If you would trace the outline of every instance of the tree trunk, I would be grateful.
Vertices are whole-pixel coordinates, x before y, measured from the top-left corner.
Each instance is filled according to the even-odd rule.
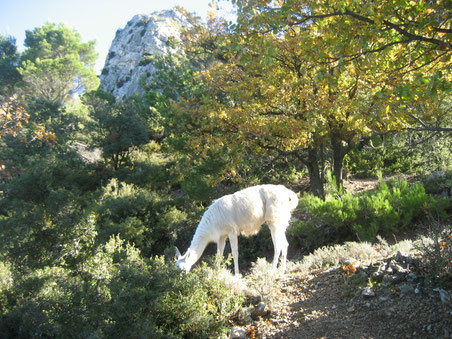
[[[318,197],[324,199],[324,191],[323,182],[321,178],[320,170],[321,166],[319,166],[320,158],[318,153],[318,149],[314,148],[313,149],[309,148],[308,151],[308,157],[306,165],[308,169],[310,182],[310,187],[313,194]]]
[[[341,139],[333,135],[331,139],[331,144],[333,156],[333,176],[336,180],[336,183],[339,188],[343,183],[343,175],[342,171],[343,167],[343,162],[344,158],[347,153],[349,148],[344,146]]]

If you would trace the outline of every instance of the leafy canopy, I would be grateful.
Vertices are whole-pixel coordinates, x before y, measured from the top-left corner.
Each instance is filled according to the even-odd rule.
[[[68,28],[63,24],[56,25],[52,23],[47,23],[43,26],[36,28],[32,31],[26,31],[25,44],[27,48],[21,58],[21,66],[19,70],[24,80],[28,85],[33,95],[52,101],[57,101],[61,103],[66,103],[72,95],[82,91],[95,89],[98,85],[99,81],[93,69],[97,54],[94,48],[94,40],[86,43],[81,42],[81,36],[75,31]]]
[[[188,51],[216,55],[211,67],[200,72],[198,79],[205,84],[207,95],[196,106],[188,102],[184,106],[208,134],[192,140],[201,151],[221,145],[236,146],[261,152],[271,150],[296,154],[307,163],[312,160],[307,157],[311,151],[327,147],[333,150],[333,162],[337,164],[335,175],[340,172],[344,156],[352,144],[371,134],[408,129],[421,121],[432,120],[442,113],[441,101],[450,93],[450,58],[452,51],[450,40],[450,19],[445,4],[439,1],[428,5],[418,2],[318,1],[255,1],[233,1],[237,6],[238,17],[237,24],[228,25],[220,22],[194,32],[195,47]]]
[[[20,75],[16,68],[19,56],[17,51],[16,42],[14,38],[10,37],[5,37],[0,34],[0,97],[5,96],[10,96],[13,92],[14,87],[20,80]]]

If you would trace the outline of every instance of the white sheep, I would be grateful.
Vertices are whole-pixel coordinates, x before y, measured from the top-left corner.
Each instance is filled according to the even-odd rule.
[[[298,204],[298,198],[296,194],[282,185],[260,185],[247,188],[232,194],[224,196],[213,202],[204,214],[197,228],[187,252],[182,256],[176,247],[176,253],[178,257],[176,265],[180,268],[188,272],[195,263],[201,256],[207,245],[212,242],[217,243],[217,254],[223,255],[226,239],[229,238],[234,262],[235,275],[239,275],[238,256],[238,237],[240,233],[246,236],[257,234],[263,223],[267,223],[270,230],[274,247],[274,254],[272,270],[276,270],[280,254],[282,254],[282,273],[286,266],[288,244],[285,234],[292,212]]]

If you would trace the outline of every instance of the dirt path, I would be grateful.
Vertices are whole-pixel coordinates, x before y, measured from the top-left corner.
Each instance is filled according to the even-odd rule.
[[[361,290],[339,268],[315,273],[307,276],[291,274],[283,283],[282,293],[274,300],[269,302],[270,314],[249,326],[247,330],[248,337],[263,338],[365,338],[383,339],[390,338],[450,338],[452,327],[452,306],[451,302],[443,303],[440,298],[438,293],[432,289],[422,288],[418,291],[404,291],[405,285],[393,286],[379,289],[375,296],[367,298],[361,295]]]

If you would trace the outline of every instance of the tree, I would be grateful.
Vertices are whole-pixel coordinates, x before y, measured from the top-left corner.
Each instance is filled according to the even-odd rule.
[[[149,59],[155,68],[155,70],[149,82],[143,78],[142,86],[145,90],[144,97],[135,99],[135,103],[140,109],[140,115],[147,121],[151,136],[151,139],[157,142],[161,142],[169,136],[174,136],[175,125],[177,122],[173,114],[172,105],[177,102],[180,98],[199,97],[202,95],[201,84],[195,81],[193,75],[196,71],[197,64],[185,54],[174,54],[156,55]]]
[[[376,111],[384,112],[392,123],[373,126],[366,121],[372,131],[380,132],[405,129],[421,123],[423,130],[427,127],[424,122],[443,116],[444,101],[451,89],[450,82],[452,43],[451,18],[446,3],[441,1],[424,2],[410,1],[409,3],[400,1],[375,3],[362,1],[296,1],[274,2],[237,1],[244,25],[242,28],[253,30],[265,35],[299,30],[305,35],[307,28],[315,27],[314,38],[309,48],[316,64],[329,72],[342,73],[344,68],[352,65],[356,81],[350,85],[349,98],[363,87],[363,82],[371,85],[370,92],[377,88],[371,107]],[[341,164],[342,150],[335,151],[334,136],[332,142],[333,154],[337,155],[337,164]],[[250,10],[257,14],[248,17]],[[338,140],[347,141],[340,135]],[[339,171],[335,169],[335,176],[339,175]],[[308,50],[304,56],[309,56]]]
[[[11,37],[5,37],[0,34],[0,97],[8,97],[14,94],[14,86],[19,83],[21,79],[20,75],[17,69],[17,65],[19,57],[17,50],[16,43],[15,39]]]
[[[396,106],[409,111],[410,118],[421,124],[426,115],[424,111],[430,111],[430,119],[442,104],[443,100],[431,100],[442,93],[445,98],[451,92],[450,80],[452,45],[452,36],[450,6],[446,1],[403,1],[383,2],[349,1],[326,1],[322,0],[310,1],[297,0],[283,1],[239,1],[233,1],[238,5],[239,22],[243,29],[252,31],[251,35],[286,31],[296,27],[301,28],[312,26],[319,27],[317,43],[313,46],[314,54],[320,64],[328,65],[335,69],[346,63],[358,61],[361,68],[379,77],[385,76],[391,81],[397,80],[398,84],[394,89],[389,104],[391,110]],[[426,110],[419,109],[419,105],[431,105]],[[416,119],[419,112],[421,112],[421,119]]]
[[[79,94],[84,90],[88,91],[97,87],[99,82],[93,68],[97,55],[94,49],[94,41],[82,43],[80,35],[75,31],[68,28],[63,24],[56,25],[52,23],[48,23],[43,26],[26,32],[25,44],[27,48],[21,57],[21,66],[18,70],[31,91],[32,95],[54,102],[67,103],[73,94]]]
[[[203,83],[193,76],[207,63],[209,58],[204,54],[182,54],[157,55],[148,60],[156,67],[151,80],[146,82],[143,78],[142,85],[145,90],[144,98],[135,98],[135,102],[139,108],[139,114],[147,122],[150,138],[158,144],[165,153],[166,157],[171,163],[172,172],[179,178],[176,186],[181,185],[183,191],[193,199],[209,202],[214,196],[215,186],[219,178],[224,178],[230,152],[226,147],[219,146],[206,149],[203,155],[199,156],[199,148],[189,140],[194,140],[194,133],[198,136],[206,131],[201,132],[194,129],[192,125],[199,125],[188,112],[179,110],[178,102],[184,102],[188,105],[193,104],[192,108],[194,111],[204,96]]]
[[[133,150],[147,143],[149,139],[146,126],[137,114],[134,106],[119,102],[115,102],[114,98],[110,97],[100,91],[87,94],[84,98],[85,104],[88,105],[93,122],[90,127],[92,128],[93,142],[92,146],[101,148],[104,156],[111,164],[115,170],[119,169],[121,166],[130,165],[130,156]]]
[[[49,131],[45,125],[36,120],[36,112],[32,110],[32,114],[22,103],[22,101],[18,94],[10,97],[0,98],[0,180],[9,179],[13,176],[22,172],[26,154],[37,154],[38,149],[53,147],[59,142],[64,142],[65,138],[58,139],[57,135],[53,131]],[[62,134],[58,133],[59,137]]]
[[[218,139],[258,150],[270,149],[293,154],[301,158],[307,166],[310,174],[311,187],[316,195],[323,196],[322,172],[326,148],[331,149],[333,173],[340,184],[344,156],[355,142],[372,133],[407,129],[417,123],[416,116],[425,112],[421,119],[431,119],[439,115],[442,99],[450,90],[450,56],[452,51],[448,37],[450,21],[444,14],[448,12],[440,5],[407,4],[403,2],[375,3],[356,1],[236,1],[238,12],[238,25],[232,25],[221,46],[232,45],[228,53],[222,52],[223,59],[200,76],[211,93],[202,103],[197,114],[202,116],[209,125],[225,131]],[[416,34],[412,33],[410,17],[414,20]],[[371,13],[372,19],[363,19],[364,13]],[[399,18],[400,12],[407,20]]]

